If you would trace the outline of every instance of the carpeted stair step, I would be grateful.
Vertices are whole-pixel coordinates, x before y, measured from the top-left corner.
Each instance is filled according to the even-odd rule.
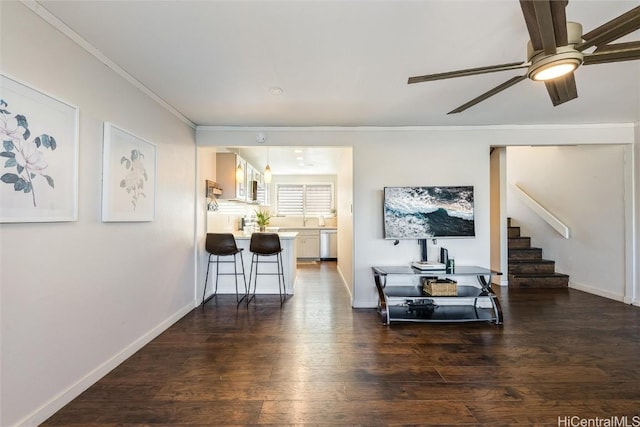
[[[569,276],[564,274],[556,273],[550,274],[509,274],[509,288],[567,288],[568,284]]]
[[[532,259],[542,259],[542,248],[508,248],[508,259],[510,263],[512,259],[513,260]]]
[[[509,226],[508,229],[508,238],[516,237],[520,237],[520,227]]]
[[[508,263],[508,274],[551,274],[555,273],[555,261],[543,259],[525,259],[519,260],[511,259]]]

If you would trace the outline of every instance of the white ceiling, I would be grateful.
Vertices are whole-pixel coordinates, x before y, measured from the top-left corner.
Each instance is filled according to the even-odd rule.
[[[238,154],[252,165],[262,171],[266,164],[270,165],[273,175],[336,175],[341,158],[344,154],[345,148],[305,146],[270,146],[266,144],[265,146],[221,147],[212,147],[213,150],[220,152],[234,152]]]
[[[100,51],[197,125],[262,126],[409,126],[637,122],[640,118],[640,61],[584,66],[576,72],[579,98],[554,108],[542,83],[526,80],[462,113],[448,116],[447,112],[522,71],[512,71],[408,85],[408,76],[526,60],[527,29],[517,0],[486,1],[437,0],[338,1],[322,0],[310,1],[200,1],[180,0],[158,1],[76,1],[42,0],[38,2]],[[640,1],[571,0],[567,8],[568,19],[582,23],[586,32],[640,4]],[[284,89],[283,95],[272,95],[270,88],[275,86]],[[626,38],[638,40],[638,32]]]
[[[180,0],[156,1],[89,1],[39,0],[40,4],[107,57],[196,125],[229,126],[447,126],[519,124],[570,124],[636,122],[640,121],[640,61],[584,66],[575,71],[579,98],[554,108],[542,83],[526,80],[459,114],[449,115],[445,113],[523,71],[518,70],[408,85],[407,78],[411,76],[526,60],[527,32],[519,4],[516,0],[483,1],[479,0],[283,1],[202,1]],[[582,23],[586,32],[640,4],[640,0],[628,1],[602,0],[571,0],[567,8],[567,19]],[[620,40],[639,40],[639,31]],[[272,94],[272,87],[282,88],[283,94]]]

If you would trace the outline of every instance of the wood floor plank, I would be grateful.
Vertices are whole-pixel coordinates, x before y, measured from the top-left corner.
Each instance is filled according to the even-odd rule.
[[[236,305],[235,295],[221,295],[191,312],[47,420],[41,425],[97,427],[134,426],[276,426],[426,426],[430,425],[535,426],[558,426],[558,416],[583,417],[640,416],[640,309],[572,289],[516,290],[496,287],[504,312],[505,324],[404,324],[382,325],[375,309],[354,309],[333,262],[301,266],[295,292],[281,307],[276,296],[259,296],[255,303]]]
[[[608,381],[608,375],[597,367],[579,366],[502,366],[498,367],[474,366],[441,366],[436,368],[446,382],[469,382],[474,381],[484,383],[507,382],[511,383],[516,382],[524,383],[565,382],[570,381],[576,383],[595,381]]]
[[[262,402],[243,401],[205,402],[193,401],[187,402],[171,401],[126,402],[117,400],[109,401],[104,401],[83,402],[79,403],[68,410],[55,415],[49,420],[50,425],[88,425],[104,423],[155,424],[200,424],[212,426],[234,424],[251,424],[257,422],[261,409]]]
[[[351,382],[346,384],[346,394],[350,400],[399,400],[422,401],[448,401],[452,402],[487,401],[521,401],[523,393],[513,386],[476,384],[471,383],[465,384],[438,383],[422,381],[390,381],[382,383],[360,382]]]
[[[335,401],[348,400],[344,382],[270,381],[242,381],[212,382],[206,379],[198,379],[193,381],[174,382],[163,387],[154,394],[152,398],[161,400],[200,401],[248,400],[253,401],[269,401],[273,400],[284,401]]]
[[[314,423],[332,426],[345,425],[386,425],[394,423],[401,419],[406,424],[423,424],[454,425],[477,424],[477,421],[466,406],[459,402],[437,401],[398,401],[377,400],[373,401],[320,402],[315,405],[308,405],[298,402],[265,402],[260,415],[259,424],[299,424]]]

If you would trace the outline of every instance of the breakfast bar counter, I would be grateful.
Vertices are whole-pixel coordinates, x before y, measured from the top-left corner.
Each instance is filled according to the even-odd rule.
[[[283,250],[282,255],[286,293],[290,296],[294,294],[294,286],[296,278],[296,242],[297,232],[278,232]],[[233,232],[238,248],[243,249],[242,254],[245,270],[247,285],[249,285],[249,276],[251,265],[252,254],[250,250],[250,245],[251,233],[239,232]],[[278,287],[278,277],[269,275],[263,276],[261,275],[258,279],[256,294],[279,294]],[[233,276],[221,275],[218,280],[218,294],[235,294],[235,282]],[[209,276],[209,282],[207,286],[208,291],[212,290],[215,285],[215,272],[216,267],[215,258],[212,258],[211,268]],[[260,272],[276,273],[277,269],[276,264],[266,263],[261,262],[260,267]],[[233,272],[233,263],[225,263],[220,266],[221,272],[226,273]],[[239,291],[243,292],[243,286],[239,277]],[[240,270],[240,263],[238,260],[238,269]]]

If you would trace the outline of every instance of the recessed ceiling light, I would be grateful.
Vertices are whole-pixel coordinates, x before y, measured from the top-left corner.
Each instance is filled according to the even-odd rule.
[[[295,149],[294,152],[297,153],[302,153],[302,150],[300,149]]]
[[[269,89],[269,90],[272,95],[282,95],[284,91],[283,90],[282,88],[277,86],[274,86]]]
[[[305,159],[301,156],[297,156],[299,157],[296,157],[296,160],[301,161]]]

